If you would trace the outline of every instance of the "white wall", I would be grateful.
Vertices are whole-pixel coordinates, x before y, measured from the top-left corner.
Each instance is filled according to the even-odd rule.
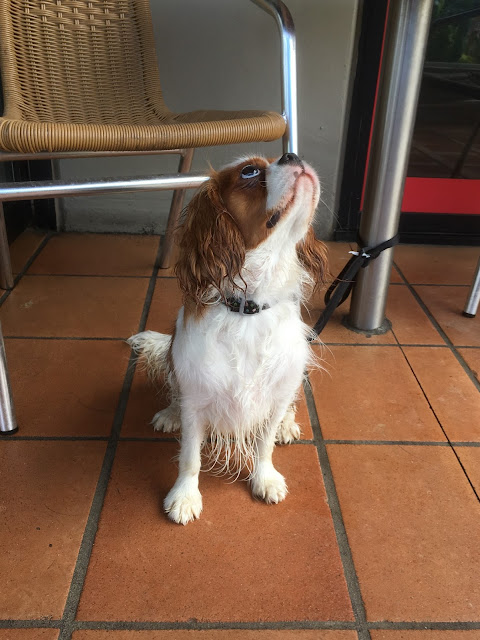
[[[280,109],[279,38],[274,20],[253,3],[245,0],[151,0],[162,87],[166,103],[173,111],[187,111],[202,108],[233,109]],[[317,231],[324,238],[329,237],[334,225],[332,213],[336,208],[342,159],[342,142],[348,106],[348,96],[357,17],[358,0],[285,0],[295,21],[297,36],[299,134],[299,154],[317,169],[323,184],[323,202],[319,209]],[[162,232],[165,227],[171,192],[156,192],[67,199],[63,200],[64,228],[70,230],[93,230],[113,232]],[[173,156],[60,161],[59,168],[62,177],[150,175],[167,171],[176,171],[177,158]],[[279,142],[204,148],[196,150],[194,170],[205,170],[209,162],[216,168],[249,150],[276,156],[282,152]]]

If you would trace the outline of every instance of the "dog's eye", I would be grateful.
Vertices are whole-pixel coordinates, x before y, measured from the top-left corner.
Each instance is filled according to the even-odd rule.
[[[255,177],[259,175],[260,173],[260,169],[252,165],[246,165],[241,171],[241,177],[245,179],[250,179]]]

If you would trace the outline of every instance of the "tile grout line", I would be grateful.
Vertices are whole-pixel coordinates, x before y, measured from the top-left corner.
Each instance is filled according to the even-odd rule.
[[[157,622],[151,621],[76,621],[74,630],[129,630],[133,631],[150,630],[202,631],[211,630],[249,630],[253,631],[270,630],[356,630],[355,623],[348,621],[310,621],[306,620],[268,621],[247,622],[243,621],[195,621],[174,622],[170,621]]]
[[[54,277],[77,278],[104,278],[139,279],[150,279],[152,275],[138,275],[116,274],[100,274],[78,273],[31,273],[29,274],[22,274],[31,277]],[[176,276],[156,276],[160,279],[177,279]]]
[[[10,340],[54,340],[61,341],[59,340],[78,341],[120,341],[125,342],[124,338],[118,337],[96,337],[94,336],[90,337],[68,336],[25,336],[9,335],[5,335],[4,338]]]
[[[213,622],[187,621],[183,622],[125,621],[76,621],[74,630],[190,630],[194,631],[211,630],[340,630],[353,630],[359,632],[356,623],[349,621],[305,621],[236,622],[224,621]],[[377,621],[366,623],[367,631],[374,630],[471,630],[480,629],[480,621],[472,621],[462,622],[427,621],[423,622],[413,621],[408,622],[400,621],[396,622],[382,621]],[[359,634],[359,640],[363,640],[364,636]]]
[[[367,625],[366,613],[358,579],[345,527],[331,467],[316,408],[310,380],[307,373],[303,385],[307,406],[324,483],[327,496],[327,500],[331,514],[345,578],[358,633],[358,640],[372,640]]]
[[[73,622],[73,631],[86,630],[104,630],[108,631],[121,630],[139,631],[144,630],[175,630],[179,631],[186,630],[196,631],[209,630],[348,630],[356,630],[355,622],[336,620],[318,621],[301,620],[271,621],[253,621],[249,622],[229,621],[202,622],[198,621],[143,621],[117,620],[113,621],[93,620],[81,620]],[[25,620],[5,619],[0,619],[0,629],[52,628],[59,629],[62,620],[29,619]]]
[[[91,436],[87,435],[83,436],[67,436],[69,435],[61,436],[35,435],[29,436],[10,435],[0,441],[4,443],[19,441],[44,441],[63,442],[67,441],[82,442],[88,441],[107,442],[110,440],[109,436]]]
[[[434,287],[462,287],[467,289],[472,285],[460,283],[441,284],[437,283],[429,283],[415,282],[413,283],[409,283],[413,286]],[[390,281],[388,285],[395,286],[405,286],[405,282],[396,282]],[[395,264],[395,269],[398,266]]]
[[[21,270],[14,278],[14,288],[19,282],[26,273],[30,267],[43,250],[49,241],[57,233],[53,231],[49,231],[45,236],[40,243],[36,250],[34,251]],[[10,295],[14,289],[6,290],[0,297],[0,308]]]
[[[221,621],[214,622],[186,621],[136,621],[80,620],[73,623],[73,630],[104,630],[108,631],[123,630],[137,631],[148,630],[189,630],[193,631],[214,630],[357,630],[356,622],[339,620],[331,621],[288,621],[259,621],[255,622]],[[467,621],[373,621],[366,624],[367,630],[480,630],[480,621],[472,620]],[[0,629],[24,629],[45,628],[60,629],[62,620],[41,618],[39,619],[0,619]]]
[[[76,278],[111,278],[134,279],[149,279],[153,276],[149,275],[137,275],[115,274],[105,274],[83,273],[29,273],[28,277],[38,278],[39,277],[53,278],[57,277]]]
[[[389,347],[396,347],[398,343],[380,343],[376,342],[368,343],[328,342],[324,342],[316,340],[311,342],[311,346],[333,346],[356,347],[380,347],[384,348]],[[444,344],[410,344],[406,343],[402,346],[412,347],[449,348]]]
[[[480,441],[434,441],[392,440],[366,440],[344,439],[324,439],[324,444],[345,445],[392,446],[433,446],[446,447],[450,446],[459,447],[480,447]],[[108,442],[111,436],[59,436],[38,435],[26,436],[13,435],[1,441],[6,443],[16,441],[54,441],[58,442],[67,441],[73,441],[77,442],[90,441]],[[157,437],[153,436],[119,436],[119,441],[124,442],[148,442],[153,443],[178,442],[178,437],[172,436]],[[299,439],[290,443],[291,446],[315,445],[315,439]]]
[[[457,283],[459,284],[450,284],[428,283],[424,283],[418,282],[420,283],[407,283],[412,286],[433,287],[452,287],[450,288],[456,287],[460,287],[468,289],[472,285]],[[395,265],[396,268],[399,269],[396,264]],[[402,287],[404,283],[399,283],[397,284],[402,284]]]
[[[421,622],[417,621],[405,622],[401,621],[393,622],[386,621],[372,622],[368,624],[369,629],[374,630],[438,630],[450,630],[455,631],[472,630],[476,630],[480,629],[480,621],[470,621],[449,622],[441,621],[431,621]]]
[[[411,348],[435,348],[450,349],[449,344],[430,344],[392,343],[341,343],[312,341],[311,346],[327,346],[362,347],[394,347],[401,346]],[[5,335],[4,338],[10,340],[59,340],[78,341],[124,341],[124,337],[89,336],[90,337],[80,336],[53,336],[11,335]],[[470,345],[457,345],[456,348],[461,349],[480,350],[480,346]]]
[[[403,356],[423,395],[433,415],[445,437],[448,445],[452,451],[464,474],[474,494],[480,503],[480,497],[476,490],[476,489],[468,474],[466,469],[462,462],[438,416],[430,401],[424,388],[414,370],[402,346],[399,343],[399,347]],[[392,327],[392,332],[396,340],[396,335]]]
[[[93,498],[89,514],[80,546],[62,617],[58,640],[70,640],[75,627],[75,619],[84,585],[99,522],[105,499],[119,439],[136,365],[136,357],[132,349],[115,415],[113,420],[111,432]],[[139,323],[139,331],[144,331],[152,300],[157,278],[159,258],[163,240],[160,238],[157,252],[145,299],[144,305]]]
[[[464,359],[448,336],[437,321],[421,297],[414,288],[407,280],[403,273],[396,263],[394,263],[395,268],[404,281],[406,285],[432,324],[463,369],[478,391],[480,391],[480,383]]]
[[[4,340],[35,340],[39,341],[43,340],[50,341],[112,341],[123,342],[125,338],[121,337],[93,336],[44,336],[22,335],[4,335]],[[370,348],[375,347],[390,348],[400,346],[411,348],[435,348],[450,349],[449,345],[445,344],[422,344],[400,343],[374,343],[370,344],[362,343],[334,343],[314,341],[310,343],[312,346],[329,347],[337,346],[348,347],[361,347]],[[480,350],[480,346],[468,345],[456,345],[457,349]]]
[[[62,621],[58,619],[43,618],[37,619],[33,618],[31,619],[0,619],[0,629],[11,629],[48,628],[59,629]]]
[[[370,446],[374,445],[385,446],[434,446],[445,447],[450,445],[447,441],[405,441],[399,440],[395,441],[381,440],[358,440],[336,439],[324,439],[325,444],[342,445],[366,445]],[[468,443],[472,446],[476,445],[480,446],[480,442],[478,443]]]

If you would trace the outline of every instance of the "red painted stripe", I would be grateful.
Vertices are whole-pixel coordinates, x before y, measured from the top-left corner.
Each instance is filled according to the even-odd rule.
[[[460,214],[480,214],[480,180],[425,178],[407,178],[401,210],[405,212]]]

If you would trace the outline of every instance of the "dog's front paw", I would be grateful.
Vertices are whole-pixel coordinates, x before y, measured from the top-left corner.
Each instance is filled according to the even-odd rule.
[[[164,501],[164,509],[170,519],[179,524],[185,525],[189,522],[199,517],[202,510],[202,497],[198,488],[186,488],[174,486],[167,495]]]
[[[155,431],[162,431],[167,433],[179,431],[181,426],[180,413],[178,409],[170,405],[170,406],[156,413],[153,418],[151,423],[153,426]]]
[[[287,486],[284,477],[272,467],[271,468],[263,471],[259,470],[255,473],[250,482],[251,484],[252,493],[254,496],[262,499],[269,504],[278,503],[284,500],[288,492]]]

